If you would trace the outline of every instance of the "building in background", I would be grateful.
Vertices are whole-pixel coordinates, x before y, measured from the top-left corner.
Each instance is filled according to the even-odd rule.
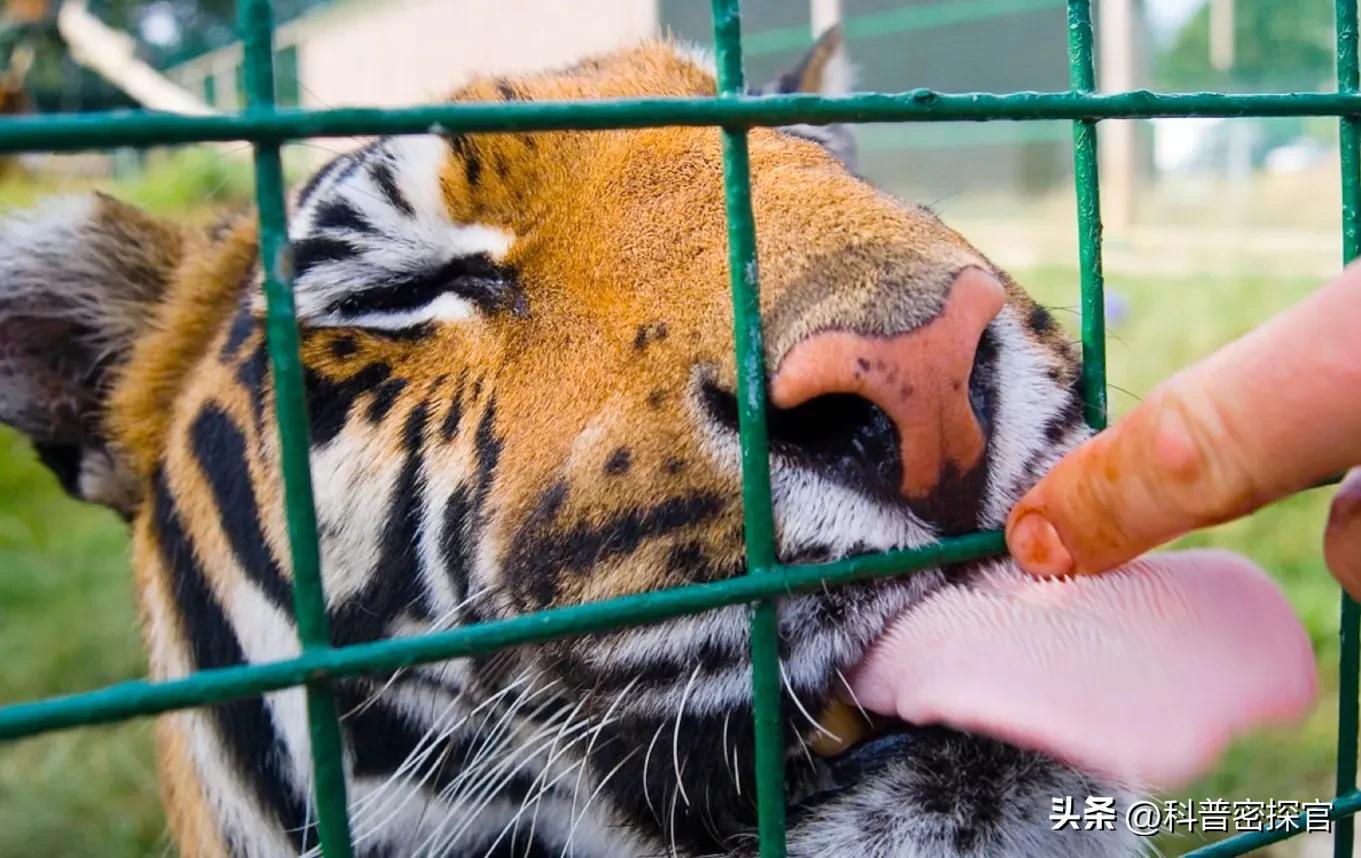
[[[349,105],[392,107],[437,101],[475,73],[506,74],[558,66],[644,38],[659,29],[654,0],[416,0],[350,0],[325,4],[280,25],[276,31],[276,73],[280,103],[315,108]],[[235,110],[241,103],[241,45],[234,42],[168,68],[166,75],[221,110]]]
[[[705,46],[712,43],[710,5],[700,0],[342,0],[320,5],[282,24],[277,31],[276,70],[280,102],[316,108],[345,105],[400,106],[437,100],[476,72],[509,73],[561,65],[662,31]],[[749,81],[759,83],[794,65],[812,42],[813,14],[842,18],[857,89],[897,92],[923,86],[948,91],[1063,90],[1068,86],[1064,0],[747,0],[743,3],[744,43]],[[1065,122],[1037,123],[872,124],[857,127],[862,173],[889,187],[924,199],[984,183],[1007,193],[1037,193],[1066,181],[1071,171],[1070,128]],[[167,75],[217,108],[230,111],[240,105],[241,46],[235,42],[172,66]]]
[[[922,87],[948,91],[1063,90],[1069,85],[1066,52],[1066,2],[1056,0],[841,0],[840,7],[856,89],[896,92]],[[925,200],[984,183],[1011,191],[1031,192],[1046,189],[1064,180],[1071,172],[1071,132],[1068,123],[997,123],[868,124],[856,126],[863,174],[893,189]],[[811,41],[811,3],[785,0],[743,0],[744,49],[749,80],[760,82],[795,63]],[[711,42],[709,4],[687,0],[660,0],[660,21],[678,35],[703,43]]]

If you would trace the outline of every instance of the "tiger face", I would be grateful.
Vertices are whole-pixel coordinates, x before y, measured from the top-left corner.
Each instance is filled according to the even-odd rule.
[[[392,137],[334,159],[297,192],[290,223],[322,565],[335,643],[348,644],[459,626],[538,610],[745,574],[733,335],[719,133],[712,127]],[[847,168],[842,136],[804,129],[752,129],[750,147],[771,422],[774,514],[780,560],[810,562],[929,544],[944,535],[1000,525],[1012,502],[1066,449],[1083,437],[1076,354],[1041,307],[935,215],[876,190]],[[128,516],[154,676],[297,655],[270,372],[264,344],[256,238],[250,221],[205,234],[164,224],[105,197],[66,201],[5,229],[0,264],[0,417],[22,428],[74,494],[114,505]],[[359,855],[754,855],[753,741],[746,610],[736,608],[337,683],[355,845]],[[1125,855],[1138,849],[1122,832],[1049,832],[1051,797],[1112,793],[1080,771],[985,736],[882,719],[875,737],[852,744],[823,713],[848,709],[856,666],[897,615],[976,570],[931,571],[779,600],[790,855]],[[175,838],[184,854],[292,855],[317,849],[303,692],[297,689],[162,717],[158,735],[163,791]],[[476,81],[454,97],[472,102],[714,94],[713,76],[687,53],[659,41],[550,74]],[[793,79],[815,82],[824,60],[816,54]]]

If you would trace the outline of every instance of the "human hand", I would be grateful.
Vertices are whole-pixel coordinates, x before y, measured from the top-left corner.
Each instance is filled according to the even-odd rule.
[[[1190,530],[1238,518],[1278,498],[1303,489],[1361,461],[1361,266],[1359,262],[1301,303],[1160,385],[1124,419],[1074,450],[1020,500],[1007,520],[1007,542],[1020,567],[1035,575],[1089,574],[1105,571]],[[1325,560],[1334,575],[1353,597],[1361,597],[1361,467],[1351,471],[1337,491],[1325,533]]]

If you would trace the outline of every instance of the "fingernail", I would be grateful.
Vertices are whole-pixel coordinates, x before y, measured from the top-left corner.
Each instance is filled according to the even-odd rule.
[[[1048,576],[1071,575],[1074,571],[1074,561],[1052,524],[1037,512],[1026,512],[1009,529],[1008,540],[1013,556],[1025,571],[1035,575]]]
[[[1351,520],[1361,513],[1361,467],[1350,469],[1341,481],[1331,502],[1330,521],[1341,522],[1345,520]]]
[[[1344,476],[1338,487],[1337,494],[1340,496],[1346,496],[1349,500],[1354,499],[1361,499],[1361,467],[1356,467],[1349,470]]]

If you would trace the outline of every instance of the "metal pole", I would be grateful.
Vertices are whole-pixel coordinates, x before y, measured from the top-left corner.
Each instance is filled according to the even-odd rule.
[[[1210,58],[1212,66],[1219,71],[1228,71],[1235,63],[1235,0],[1210,0]]]
[[[831,27],[841,22],[842,18],[842,5],[841,0],[810,0],[810,29],[814,40]]]

